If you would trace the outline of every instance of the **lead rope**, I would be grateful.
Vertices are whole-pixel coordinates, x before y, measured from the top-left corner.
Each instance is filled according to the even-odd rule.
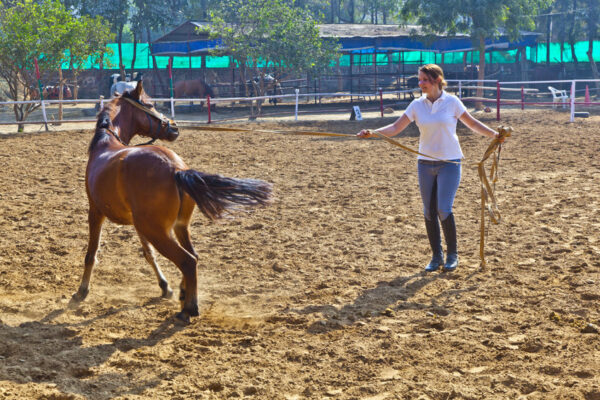
[[[481,211],[480,234],[480,268],[484,269],[486,265],[484,250],[485,238],[485,210],[487,209],[490,220],[493,224],[498,224],[501,216],[499,212],[495,195],[495,184],[498,179],[498,173],[499,157],[501,149],[501,140],[512,135],[513,128],[506,126],[501,126],[496,129],[499,133],[499,138],[494,138],[486,150],[481,160],[476,163],[470,163],[477,166],[481,187]],[[286,132],[282,131],[221,127],[211,126],[213,127],[191,125],[182,127],[206,131],[252,132],[265,133],[269,133],[316,136],[357,138],[355,135],[325,132],[307,131]],[[459,164],[460,162],[442,159],[425,154],[404,145],[393,139],[373,130],[368,130],[374,135],[395,146],[399,147],[408,152],[432,159],[445,162]],[[497,154],[493,157],[493,162],[490,171],[490,178],[494,184],[494,188],[492,188],[486,175],[484,162],[493,154]]]

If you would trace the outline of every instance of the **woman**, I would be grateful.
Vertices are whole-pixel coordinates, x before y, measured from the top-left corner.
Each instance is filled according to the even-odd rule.
[[[444,88],[447,84],[442,70],[438,65],[429,64],[419,68],[418,83],[423,95],[411,102],[401,117],[391,124],[374,130],[388,137],[395,136],[404,130],[414,120],[420,130],[419,152],[437,159],[418,156],[418,179],[424,211],[426,229],[433,255],[425,270],[429,272],[436,271],[443,263],[445,271],[454,271],[458,265],[458,258],[455,219],[452,210],[455,195],[461,179],[461,160],[463,156],[456,131],[457,120],[459,120],[472,130],[484,136],[496,138],[499,134],[471,116],[462,102],[455,96],[445,92]],[[440,229],[438,218],[441,222],[447,247],[447,255],[444,263]],[[356,135],[361,138],[368,138],[374,135],[371,130],[362,130]]]

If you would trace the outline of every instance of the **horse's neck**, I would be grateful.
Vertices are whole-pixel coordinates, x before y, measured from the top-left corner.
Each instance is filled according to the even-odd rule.
[[[114,133],[115,139],[122,143],[124,145],[128,145],[131,140],[136,133],[129,133],[130,129],[125,128],[126,120],[125,122],[119,113],[115,119],[114,118],[112,130]]]

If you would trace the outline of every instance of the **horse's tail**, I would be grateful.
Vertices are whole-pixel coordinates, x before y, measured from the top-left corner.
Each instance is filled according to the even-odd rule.
[[[269,203],[271,198],[272,185],[270,183],[254,179],[246,179],[230,178],[217,175],[211,175],[189,169],[175,172],[175,179],[178,187],[192,197],[197,204],[201,212],[207,217],[212,220],[220,218],[226,211],[239,209],[239,206],[254,206],[265,205]]]

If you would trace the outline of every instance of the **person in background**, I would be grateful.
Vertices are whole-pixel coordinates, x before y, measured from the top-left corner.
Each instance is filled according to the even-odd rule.
[[[458,119],[474,132],[492,138],[499,138],[498,133],[474,118],[468,111],[460,99],[444,91],[446,85],[442,68],[435,64],[428,64],[419,68],[418,83],[423,95],[410,103],[403,115],[393,123],[374,130],[390,138],[403,131],[414,120],[420,132],[419,152],[430,157],[418,155],[418,178],[424,213],[426,230],[433,256],[424,271],[430,272],[437,271],[442,264],[445,271],[454,271],[458,265],[458,257],[456,227],[453,211],[453,203],[461,178],[461,160],[463,156],[456,130]],[[439,220],[440,220],[446,243],[446,258],[444,262]],[[363,129],[357,135],[360,139],[375,136],[371,130]]]

